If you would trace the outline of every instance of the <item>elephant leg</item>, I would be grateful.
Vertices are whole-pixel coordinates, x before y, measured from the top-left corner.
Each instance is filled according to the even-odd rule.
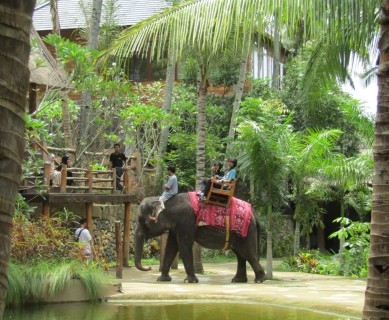
[[[246,259],[242,258],[238,253],[234,251],[237,257],[237,270],[236,274],[232,280],[232,282],[237,283],[246,283],[247,281],[247,280]]]
[[[180,236],[178,236],[178,240],[180,255],[182,259],[187,276],[184,281],[185,282],[194,283],[198,283],[199,281],[194,272],[193,249],[194,237],[194,233],[193,231],[193,235],[184,234]]]
[[[176,236],[173,232],[170,231],[168,237],[166,245],[165,254],[163,260],[161,271],[161,276],[158,277],[157,281],[171,281],[171,278],[169,274],[169,271],[173,261],[176,256],[178,252],[178,246]]]
[[[252,257],[248,259],[248,261],[254,271],[255,275],[254,283],[261,283],[265,281],[266,279],[266,275],[263,268],[256,257]]]

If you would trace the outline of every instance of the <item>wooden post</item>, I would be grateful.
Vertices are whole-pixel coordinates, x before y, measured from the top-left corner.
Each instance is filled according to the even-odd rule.
[[[86,217],[88,229],[93,239],[93,228],[92,213],[92,209],[93,203],[86,203]]]
[[[44,173],[43,184],[46,189],[46,192],[49,193],[50,187],[50,179],[51,163],[46,162],[45,164],[44,162]]]
[[[124,219],[123,241],[123,257],[124,265],[125,267],[129,267],[129,247],[130,241],[131,221],[131,206],[130,208],[131,203],[126,202],[125,204]]]
[[[48,218],[50,215],[49,203],[47,202],[43,202],[42,207],[43,205],[42,210],[42,212],[44,217]]]
[[[115,231],[116,247],[117,259],[116,278],[118,279],[122,279],[123,261],[123,247],[122,245],[120,233],[121,233],[120,226],[120,221],[115,221]]]
[[[117,180],[116,172],[116,168],[112,168],[112,178],[113,176],[112,186],[113,188],[112,193],[115,193],[116,192]]]
[[[127,166],[123,168],[124,173],[123,175],[123,179],[124,193],[127,194],[129,193],[130,189],[130,182],[129,173],[129,169]]]
[[[130,163],[131,170],[135,171],[138,176],[139,180],[140,180],[141,171],[142,171],[141,155],[139,151],[137,150],[135,150],[131,156],[130,159],[131,160]]]
[[[92,168],[90,165],[87,170],[86,177],[87,177],[88,191],[90,193],[94,192],[93,191],[93,175]]]
[[[67,165],[63,164],[61,166],[61,180],[60,189],[60,193],[66,193],[67,183]]]

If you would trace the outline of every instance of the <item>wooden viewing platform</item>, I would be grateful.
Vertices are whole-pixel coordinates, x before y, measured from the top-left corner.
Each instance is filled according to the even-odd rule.
[[[116,169],[108,170],[92,170],[91,166],[87,169],[75,168],[68,168],[63,163],[61,172],[60,187],[51,186],[50,174],[51,168],[51,163],[44,163],[43,175],[33,176],[26,178],[19,189],[21,194],[28,203],[42,203],[42,214],[48,218],[50,215],[50,204],[61,203],[85,203],[85,213],[87,221],[88,229],[93,237],[92,209],[93,203],[99,203],[124,204],[124,210],[123,249],[119,251],[123,253],[124,266],[128,266],[129,254],[130,225],[131,211],[130,207],[131,203],[136,203],[140,202],[139,195],[134,190],[137,185],[130,177],[130,172],[135,168],[129,167],[124,167],[122,178],[120,182],[123,186],[123,191],[116,189]],[[68,171],[72,172],[72,177],[67,176]],[[73,181],[73,185],[67,185],[68,181]]]

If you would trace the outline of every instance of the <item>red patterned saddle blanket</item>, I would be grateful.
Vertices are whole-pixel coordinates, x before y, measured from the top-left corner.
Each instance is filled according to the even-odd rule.
[[[225,229],[226,227],[226,215],[229,214],[230,218],[230,230],[235,232],[242,237],[246,237],[252,216],[252,211],[251,204],[239,199],[235,198],[231,200],[229,208],[207,204],[205,205],[200,202],[199,198],[195,192],[188,192],[189,197],[194,211],[197,216],[197,224],[205,224],[216,228]]]

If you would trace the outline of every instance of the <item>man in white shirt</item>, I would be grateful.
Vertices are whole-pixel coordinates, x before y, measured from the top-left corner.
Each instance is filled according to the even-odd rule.
[[[178,183],[177,178],[175,174],[176,168],[175,170],[175,166],[171,165],[167,168],[168,181],[164,186],[164,191],[160,197],[155,205],[155,210],[154,216],[156,217],[150,217],[152,221],[153,220],[157,221],[158,216],[160,212],[162,212],[165,208],[164,203],[169,199],[178,193]]]
[[[85,249],[86,257],[87,259],[92,260],[92,250],[94,251],[91,234],[87,228],[87,222],[85,218],[82,218],[79,223],[80,223],[80,227],[75,231],[75,237],[77,242],[83,243]]]

